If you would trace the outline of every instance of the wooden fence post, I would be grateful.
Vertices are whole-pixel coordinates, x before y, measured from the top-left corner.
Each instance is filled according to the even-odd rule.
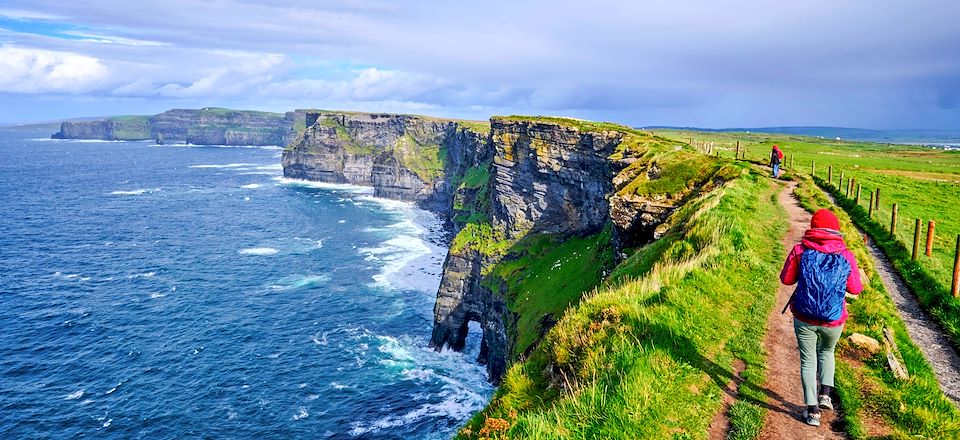
[[[897,205],[896,203],[892,205],[892,212],[890,230],[890,234],[895,237],[897,219],[898,211],[898,203]]]
[[[960,293],[960,283],[958,283],[958,277],[960,277],[960,235],[958,235],[957,240],[955,254],[955,258],[953,276],[952,287],[951,291],[953,296],[957,298]]]
[[[879,211],[880,205],[880,194],[881,192],[879,186],[876,190],[876,194],[875,199],[876,209],[878,209]]]
[[[859,205],[861,197],[861,185],[858,183],[856,186],[856,191],[855,202],[858,206]]]
[[[832,169],[832,165],[828,166],[828,184],[832,184],[832,176],[833,174]]]
[[[932,219],[928,224],[927,236],[926,243],[926,251],[925,253],[927,257],[932,256],[932,248],[934,235],[935,223]]]
[[[915,230],[913,246],[912,253],[912,260],[916,260],[919,251],[920,235],[921,223],[921,219],[917,218],[915,224]]]
[[[791,163],[790,167],[792,171],[793,170],[795,166],[795,154],[791,154]]]
[[[740,140],[737,140],[736,143],[736,159],[739,159],[740,157]]]
[[[871,218],[873,213],[874,207],[874,193],[870,191],[870,200],[868,208],[868,217]]]
[[[837,189],[840,190],[842,190],[843,183],[844,177],[844,173],[845,173],[842,169],[840,173],[840,178],[839,180]]]
[[[815,161],[812,161],[811,164],[811,176],[815,176]]]

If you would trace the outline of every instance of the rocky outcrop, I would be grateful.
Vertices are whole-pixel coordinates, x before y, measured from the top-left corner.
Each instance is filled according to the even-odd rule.
[[[492,137],[496,153],[494,157],[493,218],[494,226],[504,230],[509,238],[515,238],[531,233],[582,233],[599,229],[607,222],[609,206],[605,196],[611,192],[613,173],[609,158],[624,136],[617,131],[583,132],[570,125],[532,120],[517,120],[506,118],[492,118],[491,123]]]
[[[489,215],[493,240],[516,241],[528,234],[548,233],[565,235],[590,233],[599,229],[609,221],[607,196],[612,190],[613,169],[608,158],[622,139],[622,134],[614,131],[582,131],[568,124],[518,118],[492,118],[491,123],[491,145],[494,151],[490,192],[491,204]],[[469,321],[478,322],[483,330],[480,361],[486,363],[491,380],[498,382],[506,367],[513,342],[507,337],[506,326],[517,318],[507,309],[506,288],[499,279],[484,276],[488,269],[500,261],[501,256],[481,251],[481,246],[468,245],[452,246],[448,255],[435,307],[435,323],[430,345],[437,348],[447,346],[457,349],[464,347]]]
[[[406,115],[323,112],[309,112],[305,115],[308,128],[285,149],[282,160],[285,177],[335,183],[346,183],[373,186],[376,196],[416,202],[449,218],[452,210],[452,187],[451,180],[461,176],[467,168],[483,162],[490,154],[486,134],[473,131],[454,121]]]
[[[66,121],[61,124],[61,130],[51,137],[57,139],[143,140],[150,139],[161,140],[166,143],[186,143],[200,145],[286,145],[296,137],[298,126],[302,130],[306,115],[306,110],[298,110],[284,114],[265,112],[233,110],[217,108],[198,109],[174,109],[152,116],[136,116],[118,117],[95,121]]]
[[[111,121],[62,121],[60,131],[51,136],[52,139],[80,139],[103,140],[115,140],[113,133],[113,125]]]

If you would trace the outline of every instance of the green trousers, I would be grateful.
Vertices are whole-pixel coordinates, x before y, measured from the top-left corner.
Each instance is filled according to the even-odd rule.
[[[818,380],[821,385],[834,387],[835,363],[835,348],[844,326],[832,327],[826,327],[808,324],[794,319],[794,327],[800,354],[801,378],[805,405],[818,405]]]

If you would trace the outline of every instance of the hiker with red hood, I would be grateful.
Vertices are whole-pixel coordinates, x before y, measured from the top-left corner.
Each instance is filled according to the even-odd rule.
[[[800,244],[796,245],[788,255],[780,275],[781,281],[787,285],[798,285],[788,304],[794,316],[794,325],[801,361],[801,379],[806,409],[802,417],[806,423],[815,426],[820,426],[820,409],[833,410],[831,395],[834,385],[835,362],[834,351],[848,315],[845,300],[845,293],[858,294],[863,290],[856,259],[846,247],[837,217],[829,210],[821,209],[812,216],[810,228],[804,234]]]
[[[783,153],[775,143],[772,147],[770,158],[770,163],[773,173],[774,178],[779,178],[779,172],[780,164],[785,155]]]

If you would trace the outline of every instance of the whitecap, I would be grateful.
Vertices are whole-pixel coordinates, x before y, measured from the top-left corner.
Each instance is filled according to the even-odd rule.
[[[309,413],[305,407],[299,407],[298,412],[298,413],[293,416],[292,419],[295,420],[300,420],[309,416]]]
[[[165,297],[167,295],[156,292],[151,292],[148,296],[152,299],[157,299]]]
[[[242,255],[250,255],[265,256],[277,254],[279,252],[276,248],[262,247],[255,247],[253,248],[249,248],[241,249],[238,253]]]
[[[273,180],[279,181],[281,185],[303,187],[350,192],[357,193],[372,193],[374,188],[370,187],[348,184],[318,182],[299,179],[293,179],[279,176]]]
[[[342,390],[351,388],[353,387],[336,382],[331,382],[330,385],[333,389],[338,390]]]
[[[113,191],[109,194],[114,195],[141,195],[154,192],[155,191],[160,191],[159,187],[154,189],[147,189],[125,190],[121,190]]]
[[[240,188],[249,189],[256,189],[261,187],[263,185],[256,183],[251,183],[253,184],[249,184],[241,185]]]
[[[119,382],[116,386],[105,392],[105,395],[107,395],[111,394],[117,390],[122,384],[124,382]]]
[[[82,389],[69,394],[64,397],[64,400],[75,400],[81,398],[84,394],[84,390]]]
[[[206,164],[194,165],[188,166],[188,168],[207,169],[207,168],[214,169],[227,169],[232,168],[251,167],[256,166],[259,164],[245,163],[233,163],[229,164]]]
[[[105,422],[104,422],[102,426],[105,428],[109,427],[111,425],[112,421],[112,419],[109,419]]]
[[[377,247],[359,249],[360,253],[365,255],[366,261],[380,260],[384,262],[380,273],[372,276],[374,281],[373,285],[387,288],[414,287],[421,284],[423,280],[416,280],[417,273],[409,273],[404,277],[397,277],[412,261],[430,254],[434,251],[426,242],[414,236],[402,235],[386,241]],[[432,280],[437,277],[431,277],[431,282],[440,280]],[[399,278],[407,278],[406,281]]]
[[[330,280],[330,276],[326,275],[292,275],[280,279],[274,284],[267,286],[269,289],[277,291],[284,291],[305,288],[314,287],[326,284]]]

